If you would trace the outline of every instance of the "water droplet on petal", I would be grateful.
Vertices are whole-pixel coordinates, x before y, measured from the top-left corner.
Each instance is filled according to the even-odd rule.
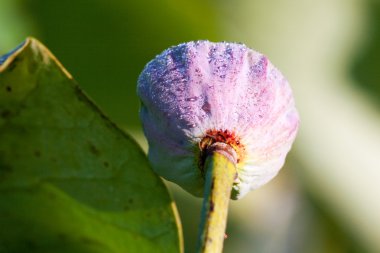
[[[202,107],[201,107],[203,111],[204,111],[208,114],[212,113],[211,112],[211,108],[210,104],[206,101],[205,102]]]
[[[193,97],[186,98],[185,100],[191,102],[193,102],[197,100],[199,98],[197,96],[193,96]]]

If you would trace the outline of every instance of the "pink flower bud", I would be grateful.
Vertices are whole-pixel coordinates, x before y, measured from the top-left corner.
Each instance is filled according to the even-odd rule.
[[[237,175],[232,192],[232,198],[237,199],[245,195],[249,190],[257,188],[267,182],[275,176],[283,165],[297,132],[299,120],[291,90],[285,78],[269,61],[265,56],[248,48],[244,44],[226,43],[213,43],[206,41],[198,41],[181,44],[167,49],[146,65],[138,80],[138,93],[142,102],[140,114],[145,134],[149,143],[149,156],[153,169],[167,180],[175,182],[194,195],[202,196],[204,183],[202,167],[202,152],[206,146],[216,142],[228,143],[236,152],[237,158]]]

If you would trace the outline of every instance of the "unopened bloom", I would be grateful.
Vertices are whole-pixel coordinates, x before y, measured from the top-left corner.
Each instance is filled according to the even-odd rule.
[[[167,49],[146,65],[138,80],[138,94],[142,102],[140,113],[144,131],[149,143],[149,159],[154,170],[166,179],[176,183],[196,196],[202,196],[204,183],[202,167],[203,152],[206,147],[215,142],[222,142],[228,144],[237,152],[237,176],[232,191],[232,198],[237,199],[245,195],[248,191],[259,187],[273,178],[283,165],[297,132],[299,119],[295,106],[291,90],[287,81],[265,56],[248,48],[244,44],[226,43],[213,43],[206,41],[198,41],[181,44]]]

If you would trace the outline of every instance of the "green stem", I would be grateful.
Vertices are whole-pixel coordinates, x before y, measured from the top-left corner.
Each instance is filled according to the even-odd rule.
[[[205,185],[203,205],[202,209],[197,251],[199,253],[217,253],[222,252],[224,239],[228,209],[232,186],[236,175],[236,154],[232,147],[223,143],[216,143],[212,145],[206,158],[204,169],[205,169]]]

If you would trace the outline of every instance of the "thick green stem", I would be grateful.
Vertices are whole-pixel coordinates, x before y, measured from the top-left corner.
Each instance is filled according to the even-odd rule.
[[[197,253],[218,253],[222,252],[224,240],[228,208],[233,182],[236,176],[236,153],[231,147],[223,143],[214,143],[211,147],[206,158],[204,169],[205,169],[205,185],[203,205],[201,216],[201,220],[198,241]]]

